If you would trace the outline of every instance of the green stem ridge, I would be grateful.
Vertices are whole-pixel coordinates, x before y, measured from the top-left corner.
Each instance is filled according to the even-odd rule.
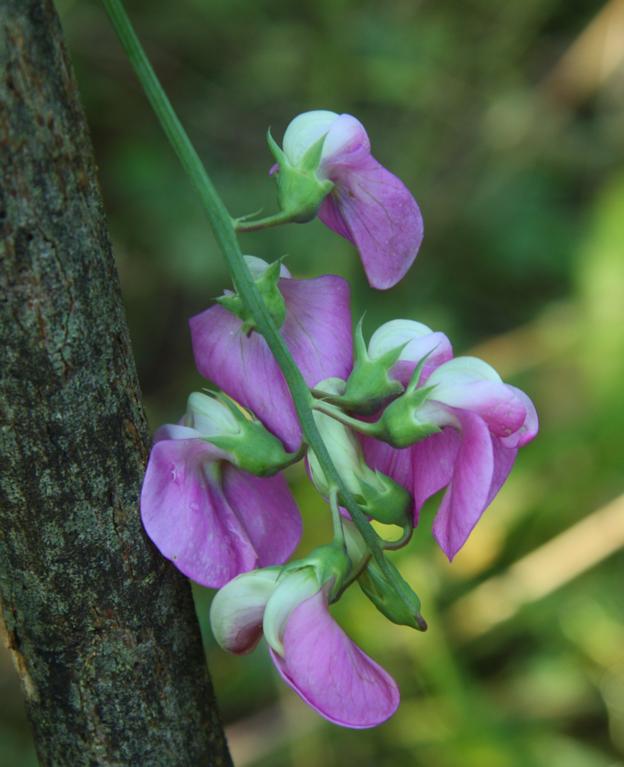
[[[387,562],[378,541],[378,537],[339,475],[317,428],[313,417],[311,393],[255,286],[252,276],[245,262],[239,246],[233,221],[198,156],[161,85],[145,53],[120,0],[102,0],[104,6],[128,58],[165,133],[186,172],[197,190],[216,239],[225,259],[237,292],[248,308],[256,324],[256,330],[263,335],[279,366],[292,396],[305,440],[315,454],[328,480],[337,486],[343,503],[382,571],[401,597],[410,605],[413,592],[404,580]]]

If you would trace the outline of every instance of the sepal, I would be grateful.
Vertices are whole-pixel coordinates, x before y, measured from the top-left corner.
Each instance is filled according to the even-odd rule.
[[[291,164],[286,155],[279,147],[272,137],[269,130],[267,137],[269,147],[279,166],[279,172],[275,174],[278,194],[278,202],[281,209],[292,221],[302,223],[308,222],[315,217],[322,202],[334,187],[333,182],[319,177],[317,173],[320,164],[325,136],[324,134],[307,149],[297,164]]]
[[[227,453],[231,461],[239,468],[256,476],[270,476],[277,473],[297,459],[298,454],[286,452],[280,440],[267,430],[262,423],[240,408],[231,400],[220,392],[214,395],[217,401],[231,416],[237,428],[219,433],[207,433],[199,430],[202,438]],[[209,399],[206,395],[199,395]]]
[[[429,416],[429,409],[427,405],[427,400],[434,387],[424,387],[420,389],[409,389],[401,396],[388,405],[384,411],[379,421],[381,428],[379,438],[398,448],[407,447],[428,437],[439,432],[440,428]]]
[[[370,357],[363,336],[362,327],[363,317],[356,326],[354,342],[354,366],[350,376],[347,380],[345,389],[342,395],[332,400],[346,409],[365,414],[372,413],[379,409],[384,401],[403,392],[403,385],[398,381],[390,377],[390,372],[398,360],[408,340],[375,358]]]
[[[269,264],[260,259],[249,256],[244,257],[252,273],[255,285],[261,296],[265,305],[277,327],[281,328],[285,320],[286,314],[286,307],[284,298],[279,289],[279,281],[285,270],[282,264],[283,259],[279,259]],[[217,297],[216,302],[243,321],[246,333],[255,328],[255,323],[245,304],[237,293],[228,290],[224,295]]]
[[[318,579],[322,585],[329,584],[329,603],[335,601],[343,589],[345,583],[351,574],[354,565],[344,546],[336,542],[318,547],[312,551],[305,561],[315,567]]]

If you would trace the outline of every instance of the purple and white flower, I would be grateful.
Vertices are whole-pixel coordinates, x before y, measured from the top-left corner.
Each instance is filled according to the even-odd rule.
[[[437,350],[445,346],[432,335],[421,337],[418,343],[433,348],[421,373],[416,392],[428,390],[409,414],[413,422],[407,422],[402,411],[400,427],[404,434],[410,429],[432,434],[403,449],[368,437],[362,438],[368,463],[407,487],[414,499],[414,524],[418,523],[419,512],[426,500],[441,489],[447,488],[433,524],[434,537],[451,560],[466,541],[470,533],[505,481],[514,463],[518,449],[536,436],[538,428],[536,409],[530,399],[518,389],[503,382],[497,372],[485,362],[472,357],[459,357],[431,365]],[[419,361],[416,354],[410,361],[406,360],[400,374],[404,382],[408,381]],[[391,409],[397,401],[391,404],[382,417],[391,421]]]
[[[156,432],[141,492],[141,516],[145,530],[160,552],[188,577],[205,586],[219,588],[238,575],[256,568],[285,562],[296,548],[301,535],[301,517],[285,480],[281,475],[270,477],[255,477],[229,463],[231,455],[206,440],[216,435],[233,433],[238,427],[228,408],[205,395],[195,394],[191,398],[204,398],[199,407],[192,401],[184,421],[189,425],[165,425]]]
[[[282,678],[301,698],[326,719],[342,726],[359,729],[373,727],[388,719],[399,705],[399,692],[396,684],[389,674],[352,642],[331,616],[328,608],[331,581],[321,582],[314,567],[304,566],[282,573],[278,567],[239,576],[218,592],[213,601],[210,616],[212,629],[217,642],[228,651],[241,654],[252,650],[264,634],[270,648],[271,657]]]
[[[399,282],[413,263],[423,239],[423,220],[416,201],[403,182],[387,170],[372,156],[369,138],[362,124],[354,116],[321,110],[302,113],[292,120],[286,130],[283,140],[283,152],[289,165],[296,168],[320,139],[324,138],[316,175],[320,180],[333,182],[333,187],[323,200],[318,211],[319,218],[331,229],[354,244],[358,250],[370,285],[379,289],[387,289]]]
[[[288,450],[297,450],[301,442],[301,431],[291,396],[281,371],[264,338],[255,331],[247,332],[240,318],[220,305],[216,305],[190,319],[190,324],[195,361],[199,372],[256,415],[270,431],[282,440]],[[287,310],[280,331],[308,386],[312,387],[325,378],[347,376],[352,357],[352,336],[348,283],[338,276],[328,275],[306,280],[293,279],[283,266],[278,286]],[[267,268],[267,263],[254,258],[252,264],[257,272]]]

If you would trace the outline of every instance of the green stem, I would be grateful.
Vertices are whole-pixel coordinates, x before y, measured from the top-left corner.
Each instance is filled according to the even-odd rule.
[[[350,416],[343,411],[338,407],[322,400],[315,399],[312,404],[313,409],[317,410],[363,434],[380,438],[379,428],[377,422],[364,422]]]
[[[315,424],[312,408],[312,397],[304,380],[258,291],[240,250],[232,220],[160,84],[146,56],[120,0],[102,0],[122,45],[147,97],[182,165],[197,190],[218,244],[226,261],[235,286],[256,324],[256,329],[263,335],[279,366],[292,396],[305,440],[314,452],[327,479],[337,486],[341,497],[355,524],[382,570],[402,598],[409,604],[413,593],[410,587],[389,565],[385,559],[376,534],[339,475]]]
[[[289,223],[293,221],[293,213],[285,211],[281,211],[265,218],[250,220],[245,217],[233,220],[233,225],[236,231],[240,233],[257,231],[274,227],[285,223]]]
[[[382,539],[380,539],[380,544],[384,550],[397,550],[404,547],[412,538],[414,528],[411,524],[403,527],[403,532],[400,538],[393,541]]]
[[[334,540],[342,546],[345,547],[345,538],[338,500],[339,490],[336,485],[331,485],[329,493],[329,500],[332,516],[332,520],[334,536]]]

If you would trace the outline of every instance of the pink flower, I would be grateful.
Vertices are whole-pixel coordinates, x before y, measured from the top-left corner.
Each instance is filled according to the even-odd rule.
[[[268,429],[281,439],[289,450],[297,450],[301,441],[301,432],[293,402],[282,374],[264,338],[255,331],[248,332],[240,318],[217,304],[191,319],[190,324],[195,361],[199,372],[256,415]],[[282,266],[282,277],[277,285],[284,300],[286,311],[281,333],[307,384],[311,387],[323,379],[334,376],[343,377],[348,373],[352,355],[352,336],[348,284],[340,277],[329,275],[307,280],[295,280]],[[252,259],[253,270],[261,274],[268,265],[259,259]]]
[[[440,490],[447,487],[433,525],[434,536],[450,560],[458,552],[485,510],[495,497],[510,472],[519,448],[534,438],[538,429],[537,415],[531,400],[520,390],[504,383],[494,369],[483,361],[470,357],[459,357],[423,370],[417,388],[391,403],[382,416],[391,429],[400,430],[402,440],[412,432],[432,435],[401,449],[371,438],[363,438],[366,459],[369,463],[405,486],[414,497],[414,524],[418,523],[419,512],[426,500]],[[405,380],[417,366],[416,358],[401,372]],[[415,406],[409,410],[410,397],[414,397]]]
[[[228,423],[228,408],[215,402],[213,408],[207,407],[189,426],[165,425],[157,431],[148,464],[141,495],[141,515],[145,530],[160,552],[188,577],[205,586],[219,588],[239,574],[263,566],[283,563],[290,557],[301,537],[301,521],[297,507],[282,476],[262,477],[254,476],[228,463],[232,456],[205,440],[209,437],[237,427],[234,418]]]
[[[419,208],[413,196],[401,181],[381,165],[371,154],[370,141],[362,124],[354,116],[319,110],[303,113],[292,120],[283,136],[283,152],[290,167],[296,168],[303,163],[307,152],[324,136],[324,141],[316,174],[318,179],[332,182],[334,187],[321,203],[318,215],[327,226],[354,244],[358,249],[370,286],[380,289],[387,289],[399,282],[413,263],[423,238],[423,222]]]
[[[225,650],[241,654],[251,651],[264,633],[270,648],[271,657],[282,678],[307,703],[326,719],[342,726],[359,729],[373,727],[383,722],[394,713],[399,703],[399,692],[395,682],[385,671],[354,644],[331,617],[328,608],[331,581],[321,583],[314,567],[304,566],[282,573],[279,568],[258,571],[237,577],[217,593],[211,607],[211,623],[216,640]]]

